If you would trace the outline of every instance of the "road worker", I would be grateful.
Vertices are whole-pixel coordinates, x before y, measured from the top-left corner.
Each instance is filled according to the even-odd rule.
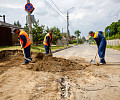
[[[98,48],[98,52],[100,59],[100,64],[106,64],[105,57],[106,44],[106,40],[103,35],[103,32],[102,31],[98,31],[94,33],[95,32],[91,31],[89,33],[90,36],[94,37],[94,39],[96,42]]]
[[[46,54],[52,53],[48,51],[51,51],[51,45],[53,37],[52,36],[53,30],[50,30],[49,33],[48,32],[44,38],[44,39],[43,43],[45,48]]]
[[[18,35],[18,39],[20,40],[21,48],[25,49],[24,50],[24,55],[25,59],[24,63],[21,64],[23,65],[28,64],[30,60],[31,62],[32,59],[30,54],[31,42],[30,38],[29,38],[27,33],[25,31],[17,29],[13,29],[13,33]]]

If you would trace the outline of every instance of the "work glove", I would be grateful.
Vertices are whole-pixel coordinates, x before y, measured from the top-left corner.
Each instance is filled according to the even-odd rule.
[[[21,49],[25,49],[22,47],[21,45]]]
[[[18,40],[19,41],[20,41],[19,37]]]

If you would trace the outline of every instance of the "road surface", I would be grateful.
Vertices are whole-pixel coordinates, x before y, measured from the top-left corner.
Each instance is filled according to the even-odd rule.
[[[61,51],[53,54],[53,56],[58,57],[67,58],[68,59],[72,57],[77,57],[86,58],[84,59],[88,62],[90,62],[92,58],[93,60],[95,56],[97,51],[97,46],[87,44],[83,44],[83,45],[74,46],[72,47]],[[111,49],[106,49],[106,51],[105,58],[107,63],[114,64],[120,64],[120,51],[118,51]],[[97,58],[96,59],[98,63],[99,61],[99,57],[97,54]]]

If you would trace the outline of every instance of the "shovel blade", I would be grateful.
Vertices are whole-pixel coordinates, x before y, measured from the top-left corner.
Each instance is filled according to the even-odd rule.
[[[94,60],[91,60],[90,63],[92,64],[96,64],[95,58]]]

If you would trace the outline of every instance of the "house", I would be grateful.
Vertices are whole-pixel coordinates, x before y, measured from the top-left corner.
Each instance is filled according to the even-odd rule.
[[[1,37],[0,42],[0,46],[7,46],[14,45],[18,44],[18,36],[17,35],[13,35],[12,33],[12,29],[15,28],[19,28],[15,26],[8,23],[7,23],[0,21],[0,39]]]

